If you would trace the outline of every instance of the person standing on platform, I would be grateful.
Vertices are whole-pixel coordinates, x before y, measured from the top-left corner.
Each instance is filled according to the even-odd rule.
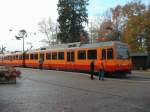
[[[92,81],[94,78],[94,61],[95,60],[91,61],[90,66],[90,72],[91,76],[90,77]]]
[[[43,58],[40,58],[39,63],[39,69],[42,70],[43,68],[43,60],[44,62]]]
[[[104,80],[104,67],[103,63],[101,63],[99,71],[99,80]]]

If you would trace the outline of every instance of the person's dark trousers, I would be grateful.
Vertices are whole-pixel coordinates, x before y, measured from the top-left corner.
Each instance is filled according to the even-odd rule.
[[[92,70],[90,71],[91,77],[90,77],[92,81],[94,79],[93,75],[94,77],[94,71]]]
[[[91,80],[93,80],[93,74],[91,74]]]

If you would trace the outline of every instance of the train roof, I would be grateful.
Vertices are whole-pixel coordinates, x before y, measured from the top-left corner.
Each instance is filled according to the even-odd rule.
[[[46,50],[62,50],[66,49],[66,50],[70,49],[83,48],[94,48],[102,46],[111,46],[115,44],[123,45],[127,45],[127,44],[120,41],[106,41],[108,42],[103,42],[93,43],[87,44],[83,44],[80,42],[71,43],[65,44],[60,44],[54,45],[47,47],[37,49],[28,51],[25,52],[28,53],[32,52],[32,53],[40,51],[40,52],[44,52]],[[22,54],[23,53],[21,50],[20,52],[16,52],[4,54],[7,55],[11,55],[14,54],[12,55],[18,54]]]
[[[128,45],[120,41],[108,41],[106,42],[105,42],[91,43],[93,44],[89,43],[91,44],[83,44],[79,42],[64,44],[60,44],[48,47],[45,48],[45,50],[59,50],[68,49],[83,48],[94,48],[102,46],[111,46],[115,44],[124,45]]]
[[[124,45],[128,45],[124,43],[119,41],[108,41],[106,42],[102,42],[90,44],[85,44],[81,45],[81,48],[93,48],[103,46],[111,46],[115,44]]]

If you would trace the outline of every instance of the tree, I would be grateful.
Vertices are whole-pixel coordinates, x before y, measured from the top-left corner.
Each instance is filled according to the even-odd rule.
[[[122,40],[123,36],[122,38],[123,35],[122,34],[124,30],[124,28],[125,28],[128,21],[128,20],[134,16],[137,16],[141,14],[145,11],[145,5],[140,2],[142,1],[138,0],[134,0],[132,1],[127,3],[123,6],[118,5],[115,7],[110,9],[110,11],[107,11],[105,15],[109,15],[107,16],[105,16],[105,18],[102,23],[103,23],[102,26],[102,27],[107,25],[108,28],[108,24],[108,23],[112,23],[109,26],[110,27],[109,30],[110,30],[111,27],[111,31],[109,31],[109,32],[112,38],[116,40]],[[108,29],[106,28],[105,28],[106,30]]]
[[[115,40],[119,40],[120,38],[120,26],[119,28],[120,23],[117,18],[116,16],[119,16],[120,11],[121,7],[122,6],[116,6],[113,10],[113,8],[107,10],[103,15],[103,19],[100,25],[99,32],[99,36],[98,41],[106,41]]]
[[[76,42],[80,41],[80,32],[84,30],[83,24],[88,22],[88,16],[86,6],[88,5],[88,1],[90,0],[59,0],[58,3],[58,10],[57,8],[59,16],[58,19],[60,33],[59,31],[58,35],[58,39],[63,43]]]
[[[97,41],[97,40],[100,35],[99,30],[100,30],[101,18],[100,16],[96,16],[98,17],[93,17],[89,19],[88,30],[89,30],[89,34],[90,38],[89,38],[91,43],[92,43],[96,41]]]
[[[146,10],[148,11],[145,11],[144,13],[137,16],[130,17],[130,18],[124,31],[124,41],[128,43],[129,43],[130,49],[131,47],[132,52],[150,52],[150,11]]]
[[[52,21],[50,17],[49,16],[48,20],[44,19],[42,20],[38,23],[39,27],[39,31],[44,34],[47,38],[47,40],[43,39],[45,40],[41,42],[43,42],[49,44],[47,45],[51,45],[52,42],[54,38],[54,34],[56,27],[56,26],[53,21]]]
[[[88,43],[89,39],[88,41],[89,38],[89,36],[87,32],[88,31],[81,31],[80,34],[80,42],[86,44],[84,43]]]
[[[123,6],[122,12],[124,17],[129,18],[135,16],[137,16],[141,14],[145,11],[145,7],[146,8],[144,4],[140,2],[142,1],[139,0],[134,0],[130,2],[129,2]]]
[[[6,47],[2,46],[0,49],[0,54],[4,54],[5,50],[6,52]]]

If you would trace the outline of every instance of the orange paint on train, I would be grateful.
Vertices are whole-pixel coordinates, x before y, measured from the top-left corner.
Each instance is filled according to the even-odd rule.
[[[128,53],[128,48],[127,44],[120,42],[115,41],[111,41],[109,42],[104,42],[92,44],[82,44],[78,46],[72,47],[53,48],[45,50],[30,51],[25,54],[25,66],[27,67],[31,67],[38,68],[39,66],[39,61],[41,57],[44,61],[43,62],[43,67],[49,69],[58,69],[67,70],[80,71],[84,71],[89,72],[90,68],[90,64],[93,59],[95,63],[95,71],[96,73],[99,69],[102,62],[104,66],[105,73],[113,73],[120,72],[124,74],[132,72],[131,71],[131,60]],[[23,56],[19,53],[15,53],[11,55],[0,57],[0,64],[5,64],[17,66],[22,66],[23,62]],[[8,56],[11,58],[9,60]]]

